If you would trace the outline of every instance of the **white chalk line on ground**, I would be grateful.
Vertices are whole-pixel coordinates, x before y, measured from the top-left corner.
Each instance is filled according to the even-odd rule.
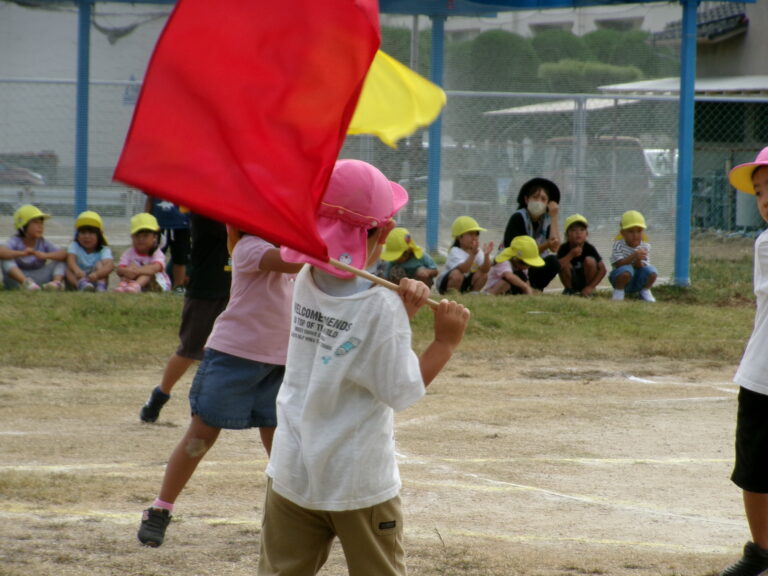
[[[399,452],[397,455],[403,464],[428,464],[436,462],[453,463],[520,463],[527,462],[550,463],[571,463],[589,465],[605,464],[610,465],[655,464],[662,465],[680,465],[722,463],[731,463],[733,459],[717,458],[580,458],[556,457],[514,457],[492,458],[456,458],[440,457],[428,459],[407,456]],[[61,473],[111,471],[164,468],[166,464],[160,463],[150,466],[144,464],[127,462],[125,463],[94,463],[61,465],[49,464],[32,464],[0,465],[0,472],[24,472]],[[247,467],[258,466],[265,467],[268,462],[264,459],[221,461],[204,461],[200,463],[198,473],[203,472],[211,475],[232,473],[231,467]],[[221,466],[226,466],[228,470],[219,470]]]
[[[734,548],[696,545],[683,545],[666,542],[658,542],[595,538],[580,536],[560,536],[552,534],[510,534],[472,530],[424,528],[418,527],[411,521],[406,529],[406,537],[432,540],[437,532],[443,540],[446,536],[499,541],[511,543],[539,543],[550,544],[573,543],[601,546],[663,549],[678,552],[717,554],[733,553]],[[134,526],[138,528],[142,512],[114,512],[68,508],[42,511],[22,506],[9,506],[4,503],[0,511],[0,518],[15,520],[30,520],[44,522],[55,520],[56,524],[87,521],[108,522],[121,526]],[[174,523],[198,523],[210,526],[239,526],[256,530],[261,528],[261,513],[257,511],[252,518],[242,517],[203,517],[179,514],[174,515]]]
[[[684,545],[666,542],[658,542],[582,537],[568,537],[551,535],[513,534],[489,534],[482,532],[470,530],[446,529],[441,527],[440,529],[435,528],[430,531],[420,528],[412,531],[409,535],[423,539],[434,539],[437,533],[443,541],[450,536],[454,536],[466,538],[489,539],[511,543],[535,543],[554,544],[570,543],[600,546],[639,548],[646,548],[694,554],[732,554],[739,548],[733,547],[691,544]]]

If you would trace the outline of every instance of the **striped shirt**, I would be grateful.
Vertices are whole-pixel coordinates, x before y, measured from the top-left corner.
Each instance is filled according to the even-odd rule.
[[[650,258],[651,246],[648,242],[642,241],[640,243],[637,247],[629,247],[623,238],[614,242],[610,259],[610,262],[613,266],[617,262],[626,258],[634,254],[638,249],[643,248],[647,251],[646,265],[650,263]]]

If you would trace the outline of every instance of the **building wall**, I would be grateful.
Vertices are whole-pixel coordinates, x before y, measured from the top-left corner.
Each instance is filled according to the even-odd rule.
[[[746,4],[746,11],[749,23],[746,33],[730,39],[714,44],[699,44],[697,52],[697,76],[702,77],[720,77],[758,75],[768,75],[768,60],[765,56],[766,46],[766,36],[764,32],[768,27],[768,3],[760,0],[754,4]]]

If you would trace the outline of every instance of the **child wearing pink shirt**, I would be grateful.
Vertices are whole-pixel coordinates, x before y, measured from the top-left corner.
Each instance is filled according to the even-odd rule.
[[[131,218],[131,230],[132,246],[121,255],[116,272],[121,281],[113,291],[127,293],[138,293],[146,291],[168,291],[171,287],[170,279],[165,271],[166,263],[164,253],[159,249],[160,229],[156,218],[150,214],[144,213],[138,213]]]
[[[171,454],[158,497],[145,512],[137,535],[142,544],[153,547],[161,546],[170,519],[174,503],[207,451],[213,446],[221,429],[243,429],[258,427],[264,448],[269,456],[276,424],[276,397],[283,378],[289,335],[294,275],[302,266],[283,262],[278,248],[256,236],[245,235],[237,240],[232,251],[232,282],[228,305],[216,320],[205,347],[204,355],[189,392],[192,419],[185,435]],[[231,237],[240,235],[230,230]]]

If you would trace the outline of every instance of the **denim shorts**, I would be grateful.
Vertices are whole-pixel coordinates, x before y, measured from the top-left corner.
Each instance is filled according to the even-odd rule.
[[[197,415],[209,426],[226,429],[243,429],[255,427],[276,427],[276,397],[284,375],[284,366],[263,363],[231,355],[206,347],[203,359],[194,378],[189,394],[192,415]]]
[[[632,293],[639,292],[644,288],[649,276],[658,272],[651,264],[640,268],[635,268],[631,265],[625,265],[613,269],[609,275],[609,281],[611,285],[615,287],[616,278],[621,274],[628,271],[632,276],[630,281],[625,288],[625,293]]]

